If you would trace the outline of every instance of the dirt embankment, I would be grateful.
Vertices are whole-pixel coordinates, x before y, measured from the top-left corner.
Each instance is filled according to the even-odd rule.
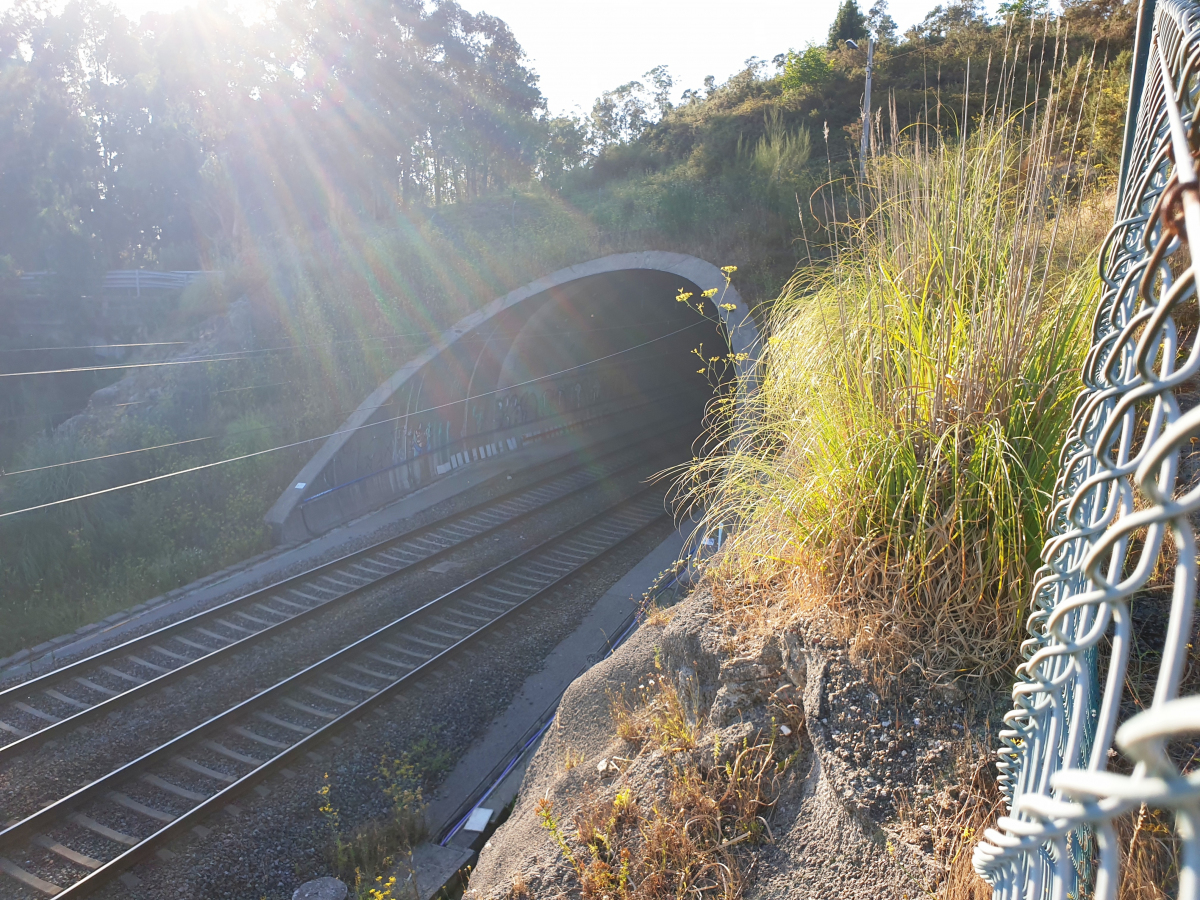
[[[654,619],[614,655],[574,682],[563,699],[558,718],[531,763],[512,817],[485,846],[466,895],[477,900],[574,897],[671,898],[691,887],[725,898],[821,898],[984,897],[987,891],[969,870],[971,835],[993,810],[997,799],[983,746],[993,709],[970,705],[961,692],[902,677],[872,683],[843,649],[800,624],[770,635],[733,634],[722,623],[708,592],[697,592],[674,609],[668,625]]]

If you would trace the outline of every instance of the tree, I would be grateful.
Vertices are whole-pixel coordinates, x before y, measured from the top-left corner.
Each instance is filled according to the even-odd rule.
[[[784,92],[791,92],[807,87],[816,87],[825,83],[832,74],[833,70],[826,50],[811,44],[801,53],[791,51],[787,54],[782,81]]]
[[[828,40],[828,49],[835,50],[844,45],[846,40],[860,41],[868,36],[867,25],[867,20],[855,0],[844,0],[830,28]]]
[[[644,84],[637,81],[631,81],[601,95],[594,103],[590,118],[595,143],[600,147],[636,140],[650,123],[647,105],[642,96],[645,92]]]
[[[660,118],[668,113],[673,107],[670,97],[674,83],[666,65],[659,65],[646,72],[644,77],[650,80],[653,87],[653,101],[658,110]]]
[[[539,154],[538,173],[541,179],[551,185],[558,185],[562,179],[563,174],[582,164],[587,157],[587,131],[584,123],[577,116],[558,116],[545,120],[546,140]]]
[[[986,25],[987,20],[983,12],[981,0],[957,0],[944,6],[939,5],[929,12],[921,23],[908,33],[910,37],[920,40],[937,42],[944,39],[952,32],[973,27]]]
[[[1063,0],[1063,14],[1073,33],[1083,34],[1094,40],[1112,42],[1126,47],[1131,46],[1135,28],[1135,14],[1139,5],[1133,0]]]
[[[879,44],[887,46],[895,45],[898,41],[898,26],[894,18],[890,16],[887,0],[877,0],[867,12],[867,20],[868,28]]]
[[[1028,20],[1034,18],[1040,18],[1048,14],[1049,10],[1048,0],[1010,0],[1000,3],[997,14],[1001,21],[1008,21],[1009,19]]]

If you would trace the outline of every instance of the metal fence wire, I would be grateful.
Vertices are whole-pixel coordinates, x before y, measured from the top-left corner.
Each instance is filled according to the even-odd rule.
[[[1116,898],[1123,862],[1115,820],[1150,809],[1173,813],[1178,865],[1174,873],[1161,873],[1163,889],[1177,877],[1177,897],[1200,898],[1200,779],[1194,740],[1200,732],[1200,694],[1179,695],[1191,651],[1197,562],[1193,514],[1200,510],[1200,493],[1193,453],[1200,429],[1193,379],[1200,370],[1196,276],[1189,238],[1200,238],[1200,183],[1195,166],[1200,133],[1195,117],[1200,90],[1200,5],[1182,0],[1142,1],[1116,222],[1101,251],[1102,294],[1071,428],[1067,435],[1029,622],[1013,694],[1014,703],[999,734],[999,772],[1008,811],[977,845],[972,862],[1000,898]],[[1149,589],[1170,593],[1169,616],[1154,650],[1162,652],[1152,701],[1118,726],[1132,641],[1147,639],[1131,618],[1131,602]]]

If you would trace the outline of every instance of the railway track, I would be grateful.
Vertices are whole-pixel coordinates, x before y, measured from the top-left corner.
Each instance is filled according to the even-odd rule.
[[[643,487],[564,533],[538,545],[446,593],[20,821],[0,832],[0,871],[11,888],[26,896],[84,897],[289,762],[335,736],[336,732],[434,667],[524,611],[542,597],[665,517],[661,487]]]
[[[14,686],[0,692],[0,762],[27,753],[69,731],[117,711],[160,688],[280,634],[415,567],[434,564],[439,558],[536,514],[645,462],[646,447],[657,438],[649,438],[478,504],[397,537],[381,541]]]

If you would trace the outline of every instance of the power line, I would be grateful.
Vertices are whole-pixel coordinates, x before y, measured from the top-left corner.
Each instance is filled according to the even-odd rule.
[[[83,459],[67,461],[36,467],[6,472],[0,471],[0,478],[16,475],[36,472],[83,463],[108,459],[156,450],[211,440],[215,436],[206,436],[149,447],[123,451]]]
[[[144,363],[134,363],[100,366],[78,367],[10,373],[0,372],[0,378],[65,374],[79,372],[93,372],[177,366],[210,362],[236,360],[244,357],[231,355],[227,357],[200,358]]]
[[[156,450],[174,447],[196,442],[217,439],[221,435],[208,436],[74,460],[6,472],[0,470],[0,478],[31,473]],[[279,382],[218,390],[207,396],[216,396],[221,394],[270,388],[295,383],[293,380]],[[264,430],[277,430],[287,426],[284,424],[269,424],[237,432],[236,436]],[[0,419],[0,421],[41,416],[48,417],[65,413],[29,413]],[[540,336],[557,333],[577,333],[584,331],[615,330],[613,328],[554,332],[534,333]],[[151,401],[138,401],[133,403],[118,404],[102,407],[102,409],[110,409],[146,403]],[[628,328],[654,323],[644,322],[629,326],[616,326]],[[384,408],[392,404],[382,404],[368,409]],[[473,395],[467,400],[473,400],[485,395]],[[82,414],[83,410],[65,415]],[[341,412],[334,415],[343,416],[347,413]]]
[[[237,361],[268,353],[287,352],[346,344],[364,344],[397,340],[402,338],[422,336],[437,337],[443,335],[445,331],[417,331],[377,337],[347,339],[325,342],[316,342],[255,349],[191,357],[184,359],[74,367],[44,370],[32,370],[16,372],[0,372],[0,378],[7,378],[152,368],[215,362]],[[546,332],[529,332],[528,336],[551,336],[619,330],[627,330],[649,324],[656,324],[659,320],[587,329],[570,329]],[[461,340],[474,342],[488,340],[498,337],[519,337],[521,332],[510,333],[474,334]]]
[[[555,331],[531,332],[525,336],[545,337],[619,330],[627,330],[660,323],[663,320],[649,320],[625,325],[586,329],[568,329]],[[87,412],[87,405],[81,408],[46,412],[33,412],[0,417],[0,422],[14,421],[33,418],[51,419],[60,416],[70,417]],[[207,396],[214,396],[229,393],[270,388],[295,383],[295,379],[278,382],[217,390]],[[497,337],[514,337],[518,335],[505,333],[493,333],[488,335],[474,335],[465,339],[470,341],[487,340]],[[152,401],[136,401],[131,403],[105,405],[97,410],[113,409],[134,405],[142,405]],[[269,350],[295,349],[324,345],[320,344],[311,344],[277,348],[265,348]],[[168,394],[156,398],[156,400],[170,399],[175,394]],[[214,360],[218,357],[195,358],[199,361]],[[9,373],[10,375],[39,374],[32,372],[26,373]],[[384,340],[384,338],[368,338],[361,341]],[[49,348],[53,349],[72,349],[70,348]],[[265,352],[261,350],[247,352]]]
[[[217,439],[221,435],[211,435],[203,437],[191,439],[75,460],[66,461],[49,465],[5,472],[0,469],[0,478],[107,459],[159,449],[163,449],[201,441]],[[294,383],[289,381],[227,389],[214,392],[210,396],[216,396],[220,394],[274,387]],[[280,423],[260,426],[239,431],[230,436],[239,436],[263,430],[277,430],[287,427],[287,423]],[[137,405],[151,401],[138,401],[134,403],[119,404],[103,407],[103,409],[113,409],[125,406]],[[392,404],[388,403],[366,408],[370,410],[385,408]],[[346,412],[337,412],[335,416],[345,417]],[[482,395],[472,395],[468,400],[473,400]],[[27,414],[27,416],[49,415],[51,414]],[[414,416],[419,413],[409,413]]]
[[[36,472],[145,452],[153,450],[169,448],[197,442],[217,439],[221,435],[211,435],[202,437],[118,452],[8,472],[0,470],[0,478]],[[264,430],[277,430],[287,427],[287,423],[279,423],[259,426],[239,431],[227,436],[236,437]],[[279,386],[293,383],[290,381],[228,389],[215,392],[211,395]],[[393,404],[387,403],[365,409],[374,410],[388,407]],[[134,404],[117,404],[103,409],[111,409]],[[486,395],[473,395],[466,400],[473,400]],[[348,413],[338,411],[334,416],[343,417]],[[422,411],[408,414],[417,415]],[[138,401],[142,403],[150,401]]]
[[[79,408],[49,412],[36,412],[0,417],[0,422],[13,421],[32,418],[41,418],[50,419],[60,416],[70,418],[78,415],[82,415],[88,411],[88,406]],[[294,383],[294,379],[286,381],[224,389],[197,396],[216,396],[227,393],[265,389]],[[154,401],[146,400],[115,404],[108,404],[97,407],[93,411],[98,412],[171,399],[177,395],[173,393],[157,396]]]
[[[87,493],[0,514],[1,519],[96,497],[231,463],[243,461],[270,453],[293,448],[332,437],[402,420],[412,416],[455,406],[466,402],[501,393],[573,372],[658,342],[706,323],[700,321],[642,343],[584,363],[526,381],[397,416],[351,429],[335,431],[327,434],[197,466]]]
[[[37,352],[47,352],[102,349],[130,348],[186,345],[192,342],[184,341],[167,341],[161,342],[123,343],[111,344],[98,344],[58,347],[22,348],[0,348],[0,353]]]

